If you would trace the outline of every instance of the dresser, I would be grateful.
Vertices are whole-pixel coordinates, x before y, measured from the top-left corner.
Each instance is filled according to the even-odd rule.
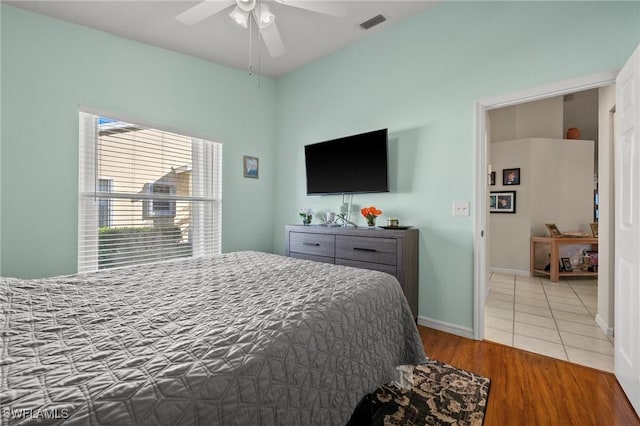
[[[414,316],[417,318],[418,292],[418,230],[412,228],[404,230],[396,229],[392,230],[377,228],[332,227],[316,225],[287,225],[285,231],[286,255],[290,257],[355,267],[386,272],[396,277],[400,284]]]

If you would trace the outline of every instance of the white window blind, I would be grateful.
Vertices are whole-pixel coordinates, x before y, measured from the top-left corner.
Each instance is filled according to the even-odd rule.
[[[101,269],[163,260],[177,257],[200,256],[221,253],[221,186],[222,144],[81,112],[80,118],[79,205],[79,226],[78,273]]]

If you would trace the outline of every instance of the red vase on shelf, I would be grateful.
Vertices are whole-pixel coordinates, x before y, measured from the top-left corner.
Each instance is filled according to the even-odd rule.
[[[581,134],[579,129],[575,127],[573,127],[568,129],[566,135],[566,139],[580,139]]]

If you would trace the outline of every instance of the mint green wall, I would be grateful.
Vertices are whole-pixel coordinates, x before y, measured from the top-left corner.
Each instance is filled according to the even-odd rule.
[[[36,277],[75,273],[77,260],[78,156],[78,106],[85,106],[206,136],[223,142],[223,251],[250,249],[270,251],[273,243],[271,229],[263,224],[272,222],[270,206],[274,197],[275,81],[263,77],[259,88],[256,76],[108,34],[2,5],[1,27],[2,85],[1,160],[1,276]],[[242,178],[242,156],[246,154],[260,157],[260,180]]]
[[[640,2],[441,2],[427,11],[276,81],[263,77],[260,85],[246,73],[1,5],[1,53],[0,210],[0,275],[34,277],[76,272],[77,216],[78,104],[205,135],[224,142],[223,198],[223,251],[249,249],[284,252],[284,224],[298,222],[297,209],[335,210],[339,196],[305,197],[303,144],[383,127],[390,128],[391,193],[354,196],[356,206],[375,204],[390,216],[420,228],[420,315],[471,328],[473,307],[473,217],[451,217],[452,201],[472,200],[474,186],[473,101],[545,83],[620,67],[640,40]],[[260,156],[260,180],[241,178],[242,154]]]
[[[395,215],[402,223],[420,228],[420,258],[419,315],[468,328],[472,327],[473,303],[473,204],[471,217],[452,217],[452,201],[473,200],[474,180],[473,101],[533,86],[621,67],[640,41],[640,3],[636,2],[442,2],[422,13],[277,81],[277,158],[287,161],[276,173],[275,230],[282,230],[285,224],[299,221],[297,210],[302,207],[334,211],[340,196],[306,197],[303,145],[335,137],[386,127],[390,130],[391,193],[386,194],[356,195],[353,200],[357,207],[373,204],[384,211],[384,218]],[[274,233],[274,250],[284,251],[284,231]]]

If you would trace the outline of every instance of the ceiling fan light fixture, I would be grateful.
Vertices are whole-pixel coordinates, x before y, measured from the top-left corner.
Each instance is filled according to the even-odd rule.
[[[229,15],[236,23],[245,28],[249,27],[248,26],[249,13],[245,11],[244,11],[237,6],[233,9],[233,10]]]
[[[262,12],[260,15],[260,26],[261,28],[265,28],[273,23],[275,19],[275,17],[272,13],[268,13]]]
[[[236,0],[237,7],[246,12],[250,12],[255,9],[257,1],[258,0]]]
[[[254,17],[258,23],[260,29],[264,29],[270,26],[275,20],[275,15],[272,13],[267,5],[263,3],[261,3],[258,8],[253,11]]]

